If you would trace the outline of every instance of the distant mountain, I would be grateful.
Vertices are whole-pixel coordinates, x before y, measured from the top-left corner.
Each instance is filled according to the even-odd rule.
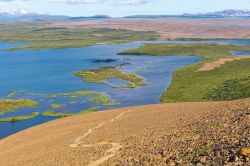
[[[71,19],[76,20],[83,19],[101,19],[112,18],[110,16],[106,15],[96,15],[94,16],[86,16],[72,17],[68,18]]]
[[[107,15],[106,15],[84,16],[74,17],[59,15],[50,15],[46,13],[40,12],[30,12],[23,10],[11,10],[7,11],[0,11],[0,21],[38,21],[69,20],[74,20],[95,19],[102,19],[113,18]],[[203,13],[193,14],[185,13],[181,15],[134,15],[122,17],[125,18],[153,18],[151,19],[158,18],[172,18],[170,17],[177,18],[215,18],[236,17],[243,17],[250,18],[250,10],[223,10],[225,11],[221,11],[209,13]]]
[[[8,21],[41,21],[58,20],[66,20],[68,19],[73,20],[90,19],[102,19],[111,18],[110,16],[104,15],[86,16],[74,17],[59,15],[50,15],[45,13],[39,12],[28,12],[24,10],[11,10],[9,11],[0,11],[0,22],[1,20]]]
[[[221,11],[210,13],[203,13],[193,14],[185,13],[181,15],[134,15],[123,17],[126,18],[165,18],[176,17],[199,18],[216,18],[233,17],[250,17],[250,10],[223,10],[225,11]]]
[[[250,10],[223,10],[225,11],[221,11],[210,13],[206,13],[190,14],[186,13],[180,16],[187,17],[250,17]]]
[[[163,18],[174,17],[178,17],[178,15],[133,15],[124,17],[125,18]]]

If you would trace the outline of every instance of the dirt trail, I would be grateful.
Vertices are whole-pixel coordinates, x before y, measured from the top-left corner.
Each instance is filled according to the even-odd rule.
[[[106,145],[112,145],[112,148],[108,149],[106,152],[107,155],[106,155],[95,161],[94,161],[87,165],[88,166],[98,166],[109,160],[111,158],[115,156],[122,147],[123,146],[118,143],[103,142],[99,142],[101,143],[98,143],[90,146],[92,146],[99,145],[97,146]],[[89,145],[86,146],[89,147]]]
[[[224,65],[225,63],[234,61],[239,60],[246,59],[250,58],[250,55],[246,55],[248,56],[242,56],[232,57],[226,58],[222,58],[218,60],[204,64],[200,69],[197,70],[199,71],[210,71],[220,67]]]
[[[75,139],[74,143],[69,146],[72,148],[76,148],[80,146],[83,148],[86,147],[100,146],[107,145],[111,145],[111,148],[108,149],[105,154],[107,154],[106,155],[88,164],[88,166],[96,166],[100,165],[111,158],[115,156],[117,153],[122,147],[123,146],[118,143],[111,142],[107,142],[103,141],[98,143],[92,144],[84,144],[83,139],[85,138],[96,130],[100,128],[108,123],[112,123],[119,119],[126,114],[132,111],[133,110],[129,110],[120,114],[114,118],[113,118],[108,122],[107,123],[105,122],[101,123],[94,127],[89,129],[88,130],[84,135],[79,137]]]

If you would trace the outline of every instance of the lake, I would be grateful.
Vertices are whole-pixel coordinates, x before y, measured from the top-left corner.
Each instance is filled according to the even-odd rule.
[[[171,82],[173,72],[185,66],[203,60],[197,56],[144,56],[118,55],[117,53],[127,49],[136,48],[142,45],[143,41],[123,44],[113,45],[97,45],[85,48],[75,48],[52,50],[29,50],[3,51],[7,48],[23,45],[23,43],[0,43],[0,97],[5,99],[9,92],[15,91],[14,99],[18,99],[25,98],[34,100],[40,102],[39,106],[35,108],[21,109],[10,113],[6,113],[3,117],[7,117],[24,115],[28,115],[34,111],[38,111],[42,113],[49,109],[51,102],[59,103],[65,105],[61,108],[58,108],[58,111],[65,113],[77,112],[94,106],[93,102],[89,102],[84,97],[75,99],[61,96],[54,98],[49,95],[54,94],[59,94],[78,91],[96,91],[101,92],[109,96],[111,101],[120,104],[108,106],[99,105],[98,111],[129,106],[149,104],[155,104],[159,103],[160,97],[167,88]],[[123,68],[125,72],[134,72],[145,79],[147,85],[133,89],[123,88],[113,88],[107,84],[101,84],[84,82],[81,78],[74,76],[73,73],[82,70],[93,69],[106,66],[118,66],[124,63]],[[32,119],[22,121],[10,122],[0,122],[0,139],[27,128],[55,119],[57,117],[47,117],[40,115]],[[199,42],[212,42],[236,44],[250,44],[250,40],[212,40]],[[126,84],[123,80],[111,79],[109,83],[117,85]],[[161,41],[164,43],[182,42],[180,41]],[[195,42],[193,41],[182,41],[185,42]]]

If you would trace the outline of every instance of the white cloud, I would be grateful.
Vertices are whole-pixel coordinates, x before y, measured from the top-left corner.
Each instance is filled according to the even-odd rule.
[[[128,5],[140,5],[145,4],[151,1],[149,0],[123,0],[125,1],[121,2],[121,4]]]
[[[118,1],[114,0],[41,0],[39,1],[55,2],[61,3],[76,4],[95,4],[103,2],[113,1],[115,3],[119,2],[118,3],[118,4],[127,5],[140,5],[145,4],[153,0],[116,0]],[[0,2],[4,2],[5,3],[9,2],[13,2],[30,1],[36,1],[34,0],[0,0]]]
[[[73,4],[92,4],[99,3],[99,1],[97,0],[51,0],[49,1],[56,2],[61,2]]]
[[[100,0],[39,0],[41,1],[56,2],[62,3],[77,4],[95,4],[100,2]],[[36,1],[34,0],[0,0],[0,2],[14,2],[29,1]]]
[[[48,13],[42,12],[33,12],[25,10],[0,10],[0,13],[8,14],[13,15],[27,15],[31,14],[40,15],[44,15]]]

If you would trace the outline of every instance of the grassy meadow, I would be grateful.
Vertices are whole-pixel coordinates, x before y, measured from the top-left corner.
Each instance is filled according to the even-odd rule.
[[[19,23],[0,24],[0,42],[26,42],[31,43],[30,45],[12,48],[7,49],[9,50],[28,49],[51,49],[72,48],[85,47],[97,44],[104,43],[111,44],[122,43],[141,40],[156,40],[157,36],[156,32],[141,32],[124,30],[104,29],[106,28],[94,29],[90,29],[82,27],[78,28],[50,27],[50,25],[45,23],[27,23],[25,24]]]

